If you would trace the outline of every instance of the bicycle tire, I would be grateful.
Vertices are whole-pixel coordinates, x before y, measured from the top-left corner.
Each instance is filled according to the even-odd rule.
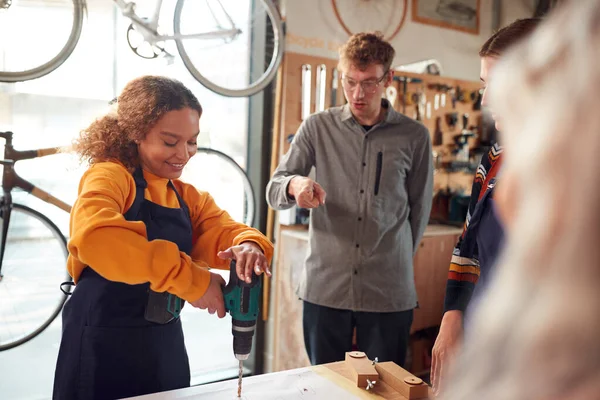
[[[403,7],[403,11],[402,16],[399,23],[396,27],[392,34],[384,38],[387,41],[391,41],[399,32],[404,24],[407,15],[408,5],[408,0],[400,0],[404,2]],[[341,16],[336,3],[336,0],[331,0],[332,7],[337,20],[345,32],[350,36],[358,32],[353,32],[346,24]]]
[[[68,253],[66,239],[59,229],[48,217],[33,209],[24,205],[12,203],[12,214],[16,211],[21,212],[41,222],[45,227],[49,229],[53,236],[59,241],[65,257],[65,276],[63,281],[71,281],[72,279],[66,271],[66,260]],[[67,294],[61,293],[56,305],[49,316],[45,318],[41,325],[29,333],[13,341],[5,342],[0,341],[0,351],[8,350],[21,345],[31,340],[43,332],[56,318],[61,311],[64,304],[67,298]],[[56,282],[56,291],[60,292],[59,286],[61,282]],[[12,216],[10,221],[14,221]],[[2,285],[2,281],[0,281],[0,286]]]
[[[227,88],[214,83],[200,73],[191,60],[184,47],[181,39],[175,39],[178,52],[185,66],[193,77],[204,86],[210,90],[218,94],[229,97],[244,97],[253,95],[263,90],[272,82],[276,75],[284,53],[284,36],[283,23],[278,11],[272,1],[268,0],[260,0],[264,7],[271,22],[274,38],[275,49],[269,65],[262,76],[245,88],[237,89]],[[177,36],[181,33],[180,28],[182,11],[185,0],[178,0],[176,4],[174,15],[174,31]]]
[[[77,45],[80,38],[83,24],[83,18],[84,12],[87,8],[85,0],[73,0],[74,11],[72,29],[65,45],[57,55],[49,61],[35,68],[23,71],[14,72],[0,71],[0,82],[5,82],[10,83],[26,81],[36,79],[46,75],[52,72],[62,65],[70,56]]]
[[[237,171],[243,182],[245,199],[243,215],[243,223],[249,226],[253,226],[255,222],[256,208],[256,200],[254,188],[248,176],[243,168],[230,156],[218,150],[205,147],[198,147],[198,151],[197,154],[215,155],[223,159]]]

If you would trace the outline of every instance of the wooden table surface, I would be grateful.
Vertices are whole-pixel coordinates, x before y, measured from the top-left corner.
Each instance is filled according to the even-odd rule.
[[[374,388],[368,391],[363,388],[357,388],[355,383],[352,380],[352,376],[344,361],[325,364],[319,366],[311,367],[318,373],[322,368],[332,371],[336,374],[327,376],[341,386],[366,399],[376,399],[397,400],[406,400],[406,397],[405,397],[389,386],[382,381],[377,382]],[[435,399],[430,387],[429,389],[429,399]]]

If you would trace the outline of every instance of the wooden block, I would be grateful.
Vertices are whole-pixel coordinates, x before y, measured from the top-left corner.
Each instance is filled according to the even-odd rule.
[[[372,362],[369,360],[364,352],[356,351],[345,353],[345,361],[350,371],[357,386],[366,389],[368,384],[367,381],[375,382],[379,379],[379,375]]]
[[[428,385],[421,379],[413,375],[393,362],[383,362],[375,364],[375,367],[380,376],[381,380],[393,388],[409,400],[422,399],[428,399]]]

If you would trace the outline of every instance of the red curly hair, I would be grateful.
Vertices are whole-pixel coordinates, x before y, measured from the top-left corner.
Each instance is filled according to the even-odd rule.
[[[132,171],[139,166],[139,157],[136,141],[142,140],[157,122],[168,112],[185,108],[190,108],[197,111],[201,117],[202,108],[199,102],[192,92],[180,82],[170,78],[159,76],[144,76],[130,81],[122,91],[116,101],[117,111],[109,113],[93,122],[90,126],[80,132],[80,136],[73,144],[73,148],[79,155],[82,161],[90,164],[113,160],[119,161]]]

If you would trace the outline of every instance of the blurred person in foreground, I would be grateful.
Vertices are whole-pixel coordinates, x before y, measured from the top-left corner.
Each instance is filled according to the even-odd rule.
[[[434,390],[439,391],[445,372],[445,365],[449,363],[463,340],[463,336],[468,329],[470,310],[485,293],[487,286],[493,275],[498,257],[504,240],[504,228],[498,216],[495,198],[495,188],[498,181],[503,159],[503,148],[497,141],[482,158],[473,181],[470,201],[463,231],[453,251],[449,269],[444,306],[444,313],[438,335],[432,351],[431,380]],[[489,109],[487,87],[492,71],[505,52],[512,46],[528,37],[538,25],[541,20],[537,18],[526,18],[517,20],[494,33],[482,46],[479,52],[481,63],[480,77],[483,87],[482,105]],[[492,108],[491,113],[497,130],[501,129],[501,122]]]
[[[600,399],[600,245],[600,189],[596,186],[600,144],[600,69],[600,1],[596,0],[569,1],[553,12],[528,40],[506,54],[495,70],[489,89],[490,103],[502,120],[502,138],[506,150],[501,182],[497,188],[498,209],[506,230],[506,245],[500,257],[496,276],[487,293],[473,312],[472,336],[451,368],[448,382],[442,394],[443,400],[498,399]]]

